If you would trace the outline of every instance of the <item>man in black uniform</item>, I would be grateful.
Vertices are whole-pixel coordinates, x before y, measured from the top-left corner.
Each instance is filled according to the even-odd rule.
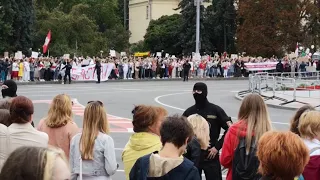
[[[184,81],[188,81],[189,72],[191,68],[191,66],[188,60],[183,64],[183,69],[184,73],[183,71]]]
[[[203,151],[201,157],[199,165],[199,174],[203,170],[207,180],[222,180],[222,176],[221,167],[219,160],[219,151],[222,147],[224,139],[224,135],[225,135],[231,123],[231,118],[228,117],[225,112],[222,108],[214,104],[210,103],[207,99],[207,85],[201,82],[195,84],[193,90],[193,95],[195,100],[195,104],[186,110],[183,114],[183,116],[187,117],[194,114],[198,114],[205,118],[209,124],[210,130],[210,147],[207,151]],[[220,135],[221,127],[225,130],[224,134],[219,141],[218,139]]]
[[[101,64],[99,60],[97,60],[96,63],[95,67],[94,72],[96,71],[97,72],[97,76],[98,82],[97,81],[98,85],[100,83],[101,75]]]
[[[60,70],[66,69],[65,72],[64,80],[64,84],[66,84],[67,78],[68,75],[69,83],[70,85],[71,83],[71,74],[72,66],[69,61],[68,61],[66,65],[67,66],[65,66]]]

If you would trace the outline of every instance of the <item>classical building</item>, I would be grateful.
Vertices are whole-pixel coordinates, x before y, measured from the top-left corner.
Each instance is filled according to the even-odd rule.
[[[157,19],[164,15],[168,15],[179,14],[181,10],[175,10],[178,6],[180,0],[129,0],[129,29],[131,33],[131,36],[129,40],[130,43],[135,43],[144,39],[144,36],[148,27],[150,20],[155,19]],[[203,5],[207,6],[211,3],[207,2]]]

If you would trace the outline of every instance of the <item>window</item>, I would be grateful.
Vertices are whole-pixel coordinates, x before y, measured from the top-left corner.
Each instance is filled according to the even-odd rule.
[[[149,5],[147,5],[146,8],[146,19],[149,19]]]

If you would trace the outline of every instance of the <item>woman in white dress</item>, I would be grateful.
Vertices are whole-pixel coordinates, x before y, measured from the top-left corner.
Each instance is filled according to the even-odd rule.
[[[128,73],[129,67],[127,59],[124,59],[123,66],[123,75],[124,79],[128,79]]]

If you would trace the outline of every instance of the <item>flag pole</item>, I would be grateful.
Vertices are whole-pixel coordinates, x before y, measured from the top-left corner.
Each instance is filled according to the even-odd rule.
[[[48,57],[49,59],[50,50],[48,48]]]

